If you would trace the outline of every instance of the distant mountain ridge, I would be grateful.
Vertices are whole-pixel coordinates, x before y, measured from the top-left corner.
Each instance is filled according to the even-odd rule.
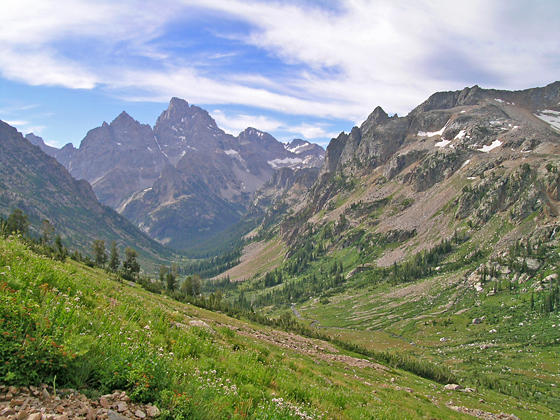
[[[7,215],[16,208],[23,210],[29,217],[36,233],[43,219],[47,219],[54,225],[57,234],[61,235],[67,246],[90,253],[92,240],[103,239],[108,247],[111,240],[117,241],[121,249],[128,246],[136,249],[142,261],[152,267],[172,256],[170,251],[141,232],[133,224],[111,209],[100,204],[87,181],[74,179],[66,169],[57,161],[43,152],[40,145],[36,147],[28,141],[14,128],[4,122],[0,121],[0,198],[0,214]],[[38,144],[37,137],[32,139]]]
[[[268,181],[278,169],[320,167],[323,161],[324,151],[320,146],[298,139],[284,145],[269,134],[250,127],[235,137],[222,131],[207,111],[178,98],[172,98],[166,110],[162,112],[153,128],[135,120],[124,111],[112,121],[89,131],[77,149],[70,144],[58,149],[46,145],[40,137],[29,133],[28,139],[63,164],[75,178],[88,180],[101,202],[117,210],[156,240],[179,249],[188,247],[235,224],[247,209],[252,195]]]

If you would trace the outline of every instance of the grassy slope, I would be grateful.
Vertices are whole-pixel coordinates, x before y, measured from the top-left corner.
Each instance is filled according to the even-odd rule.
[[[399,285],[370,280],[367,273],[358,274],[339,288],[319,291],[297,305],[297,310],[310,325],[331,336],[376,351],[389,350],[407,354],[449,367],[459,378],[463,385],[477,387],[480,396],[485,393],[484,389],[492,389],[500,392],[484,398],[476,405],[487,412],[496,407],[524,418],[554,418],[560,410],[560,391],[557,386],[560,364],[557,356],[560,350],[560,316],[557,311],[547,315],[540,313],[541,297],[535,292],[536,306],[532,311],[530,307],[531,294],[539,280],[556,271],[560,263],[559,254],[560,248],[553,244],[540,270],[534,273],[526,283],[518,284],[512,280],[513,274],[500,276],[499,286],[494,282],[486,283],[484,292],[478,294],[465,279],[487,256],[466,263],[464,258],[475,250],[485,250],[485,256],[511,233],[515,237],[521,232],[532,231],[534,227],[531,216],[521,225],[513,226],[498,216],[491,219],[485,228],[475,232],[467,242],[454,247],[453,252],[441,262],[442,272],[413,282]],[[353,246],[335,251],[311,263],[301,276],[286,281],[305,282],[313,272],[320,277],[334,260],[344,263],[345,274],[359,262],[367,262]],[[281,285],[268,289],[252,289],[246,284],[252,295],[258,295],[285,286]],[[286,310],[286,305],[265,308],[272,313],[279,314]],[[481,324],[472,324],[473,318],[485,317]],[[499,289],[494,296],[493,289],[496,285]],[[370,255],[379,255],[374,248]]]
[[[478,293],[464,279],[478,264],[469,265],[407,284],[369,283],[366,274],[353,278],[344,291],[330,296],[328,302],[318,298],[311,298],[297,307],[304,318],[332,336],[375,350],[389,349],[429,359],[438,364],[446,364],[467,385],[492,388],[515,397],[510,400],[502,399],[504,410],[515,413],[523,418],[545,418],[560,410],[560,391],[557,386],[560,363],[557,356],[560,349],[560,316],[557,311],[547,315],[538,312],[540,302],[536,293],[536,309],[531,311],[530,300],[535,281],[551,273],[558,262],[550,260],[527,283],[511,289],[509,280],[504,280],[495,295],[493,289],[496,283],[487,283],[482,293]],[[449,256],[449,262],[467,253],[480,242],[493,244],[492,236],[499,238],[503,234],[495,235],[501,226],[495,223],[493,227],[484,233],[488,238],[475,237]],[[472,319],[485,317],[480,324],[473,324]],[[479,406],[485,410],[491,401],[487,400]],[[538,408],[529,406],[528,401],[534,402]]]
[[[466,417],[444,406],[451,399],[455,405],[474,407],[479,396],[463,393],[444,393],[440,385],[399,370],[378,368],[374,365],[363,367],[335,360],[335,355],[345,354],[320,341],[309,342],[303,338],[278,332],[176,302],[162,296],[151,294],[133,285],[118,283],[102,271],[88,268],[74,262],[59,263],[32,253],[16,240],[0,240],[0,352],[3,362],[0,368],[0,382],[25,384],[56,381],[57,386],[74,386],[96,396],[112,389],[126,389],[134,400],[156,402],[170,418],[307,418],[300,412],[305,412],[311,418],[461,418]],[[204,320],[210,327],[189,326],[191,320]],[[289,344],[278,340],[278,336],[291,338]],[[484,395],[489,401],[497,398]]]
[[[228,270],[216,276],[217,279],[228,275],[232,281],[240,281],[255,278],[259,278],[267,272],[273,270],[281,264],[287,249],[284,243],[278,239],[274,239],[269,241],[253,242],[245,247],[239,264]]]

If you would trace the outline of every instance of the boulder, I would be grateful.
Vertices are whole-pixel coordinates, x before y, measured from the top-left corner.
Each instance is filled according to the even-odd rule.
[[[457,384],[448,384],[444,386],[445,391],[446,390],[457,391],[464,389],[463,388],[461,385]]]

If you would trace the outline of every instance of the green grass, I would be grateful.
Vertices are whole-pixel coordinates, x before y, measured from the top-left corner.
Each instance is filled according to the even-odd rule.
[[[308,349],[329,348],[330,344],[314,340],[307,346],[305,339],[290,335],[299,345],[284,345],[275,338],[282,334],[268,328],[200,309],[174,301],[164,296],[151,294],[134,284],[121,283],[103,271],[86,267],[73,261],[61,263],[35,254],[16,239],[0,240],[0,382],[10,384],[56,383],[57,387],[74,387],[94,397],[116,389],[126,390],[133,400],[156,403],[162,411],[162,418],[252,418],[256,419],[331,418],[338,419],[467,418],[445,406],[451,396],[455,404],[470,407],[476,406],[476,396],[460,393],[450,396],[436,383],[395,368],[356,367],[332,358],[321,357],[322,354],[363,356],[341,348],[315,353]],[[188,325],[190,320],[204,320],[209,328]]]

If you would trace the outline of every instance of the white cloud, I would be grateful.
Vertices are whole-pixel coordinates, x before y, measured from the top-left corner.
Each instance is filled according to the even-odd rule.
[[[295,137],[299,137],[310,140],[322,139],[335,137],[338,133],[328,131],[328,125],[323,123],[311,124],[305,123],[296,125],[292,125],[263,115],[253,115],[234,113],[229,114],[219,109],[217,109],[211,112],[212,117],[216,120],[218,126],[229,134],[236,135],[248,127],[253,127],[273,134],[280,133],[291,133],[290,140]],[[281,138],[287,138],[286,134],[281,136]]]
[[[218,126],[228,133],[234,135],[238,134],[245,129],[249,127],[257,128],[262,131],[270,132],[275,131],[282,127],[283,123],[274,119],[261,115],[255,115],[239,114],[229,115],[218,109],[211,112],[212,117],[216,120]]]
[[[447,0],[421,0],[405,5],[399,2],[355,0],[340,0],[337,11],[330,11],[308,4],[231,0],[167,0],[163,2],[59,0],[4,0],[0,17],[0,73],[6,78],[34,85],[51,85],[87,89],[101,87],[130,100],[167,101],[170,96],[181,96],[196,104],[241,104],[293,114],[345,118],[359,124],[376,104],[391,112],[405,113],[436,90],[458,89],[476,83],[501,88],[525,88],[554,81],[560,73],[560,63],[557,58],[560,47],[560,7],[558,2],[538,3],[521,0],[451,2]],[[228,71],[212,72],[212,64],[220,55],[210,55],[203,72],[186,57],[176,57],[159,48],[155,40],[173,24],[188,22],[201,9],[213,11],[215,20],[225,16],[246,22],[252,30],[244,35],[227,33],[223,34],[307,70],[278,73],[274,79],[255,73]],[[66,41],[84,39],[98,46],[85,61],[59,47]],[[143,57],[155,64],[149,70],[127,61],[127,54]],[[329,133],[326,127],[300,126],[302,137]],[[220,57],[235,60],[234,53],[224,52]],[[236,129],[240,123],[230,120],[230,129]],[[250,116],[237,116],[237,121]]]
[[[38,52],[16,52],[7,48],[0,55],[0,74],[6,78],[26,83],[34,86],[43,85],[51,85],[60,86],[77,89],[92,89],[97,83],[97,78],[93,73],[81,68],[78,64],[70,62],[64,59],[55,57],[55,54],[50,55],[44,51]]]
[[[286,131],[299,135],[305,139],[311,140],[314,139],[331,138],[335,137],[339,134],[331,131],[327,131],[326,125],[322,124],[309,124],[305,123],[295,126],[287,127]]]
[[[2,120],[6,123],[14,127],[19,131],[24,134],[33,133],[37,135],[41,133],[46,127],[43,125],[38,125],[28,121],[22,120]]]
[[[10,125],[15,127],[27,125],[29,124],[29,122],[21,120],[4,120],[4,122]]]

